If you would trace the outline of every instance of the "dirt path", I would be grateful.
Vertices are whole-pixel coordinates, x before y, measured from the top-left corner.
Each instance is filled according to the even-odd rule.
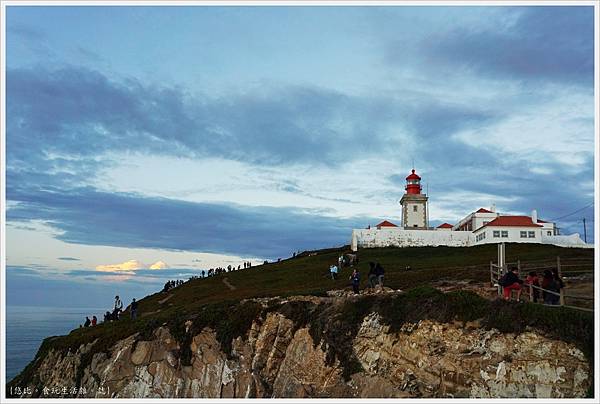
[[[173,296],[173,294],[169,294],[166,298],[163,299],[158,301],[158,303],[162,305],[164,303],[168,300]]]
[[[223,278],[222,282],[231,290],[236,290],[237,288],[230,283],[227,278]]]

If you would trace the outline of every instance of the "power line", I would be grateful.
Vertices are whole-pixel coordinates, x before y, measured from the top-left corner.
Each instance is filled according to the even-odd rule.
[[[570,216],[586,209],[595,204],[592,202],[584,207],[572,212],[568,214],[557,218],[551,219],[551,221],[555,221]]]

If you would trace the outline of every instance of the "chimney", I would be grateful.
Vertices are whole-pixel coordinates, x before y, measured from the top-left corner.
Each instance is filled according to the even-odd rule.
[[[495,213],[496,211],[496,207],[495,203],[493,204],[492,205],[490,211],[491,209],[491,212]]]
[[[535,210],[532,210],[531,218],[533,223],[537,224],[538,219],[537,214],[537,210],[533,209]]]

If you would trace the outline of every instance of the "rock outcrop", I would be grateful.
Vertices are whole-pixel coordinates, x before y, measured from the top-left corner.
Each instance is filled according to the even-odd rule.
[[[67,386],[69,392],[53,396],[105,398],[198,397],[214,398],[283,397],[480,397],[584,397],[592,381],[590,366],[583,352],[573,344],[551,338],[532,328],[520,333],[503,333],[494,328],[484,327],[477,321],[456,321],[442,322],[430,319],[391,325],[376,311],[370,311],[351,329],[341,326],[344,319],[340,307],[352,298],[330,296],[256,300],[267,309],[251,321],[249,329],[231,341],[231,347],[226,349],[216,330],[208,326],[195,330],[192,319],[185,323],[185,337],[176,339],[167,324],[158,325],[149,335],[134,334],[118,342],[105,351],[90,354],[97,341],[82,345],[75,351],[66,353],[50,349],[37,365],[35,372],[37,382],[36,391],[43,386]],[[298,320],[304,305],[313,318]],[[291,311],[283,307],[292,303],[298,306]],[[71,386],[79,387],[73,395],[70,391]],[[34,397],[45,394],[30,392]],[[356,298],[351,304],[362,304]]]

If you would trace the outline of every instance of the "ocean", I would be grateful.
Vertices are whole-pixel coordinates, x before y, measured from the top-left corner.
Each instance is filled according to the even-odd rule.
[[[84,323],[86,315],[91,318],[95,314],[100,322],[106,309],[97,309],[54,307],[6,306],[6,381],[8,382],[24,369],[27,364],[33,359],[42,342],[46,337],[67,334],[75,328]]]

